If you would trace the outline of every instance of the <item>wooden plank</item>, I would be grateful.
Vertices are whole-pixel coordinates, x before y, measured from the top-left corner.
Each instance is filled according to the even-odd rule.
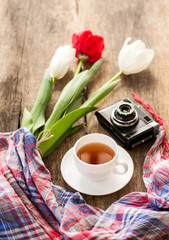
[[[167,100],[168,94],[168,76],[169,71],[168,54],[169,48],[168,43],[169,31],[166,27],[168,22],[168,14],[169,8],[167,0],[160,1],[146,0],[134,1],[136,0],[107,0],[103,1],[99,0],[72,1],[50,0],[52,1],[38,0],[35,1],[23,0],[0,1],[0,25],[1,29],[0,36],[0,67],[1,65],[0,92],[0,131],[15,131],[19,126],[24,107],[31,110],[37,95],[43,74],[49,63],[57,47],[66,44],[71,44],[71,37],[73,32],[77,32],[84,29],[91,29],[93,33],[103,35],[106,47],[103,53],[104,62],[99,72],[93,79],[87,89],[87,96],[91,96],[96,90],[118,72],[117,58],[119,52],[126,37],[131,36],[134,40],[141,39],[145,42],[147,46],[155,50],[155,57],[148,70],[141,73],[129,76],[123,76],[121,82],[111,94],[98,105],[99,109],[107,106],[125,97],[132,98],[131,91],[136,92],[145,102],[149,103],[164,120],[164,122],[167,126],[169,103]],[[84,195],[88,203],[105,209],[113,202],[117,200],[123,195],[133,191],[146,191],[142,179],[142,167],[145,155],[153,142],[151,141],[129,152],[133,159],[135,168],[133,177],[126,187],[116,193],[105,196],[96,197]],[[60,171],[60,165],[62,158],[67,151],[73,146],[77,139],[85,134],[85,128],[71,137],[67,138],[53,154],[45,159],[44,161],[52,176],[53,183],[64,187],[69,190],[73,190],[63,181]],[[52,100],[49,105],[46,112],[46,117],[49,116],[58,97],[63,87],[72,77],[77,65],[76,59],[71,66],[71,71],[60,81],[56,81]],[[98,132],[107,134],[99,125],[93,112],[87,116],[87,130],[89,133]]]
[[[28,10],[29,12],[29,6],[28,2],[18,1],[1,1],[0,6],[0,24],[1,28],[0,35],[0,64],[1,68],[0,89],[1,89],[0,94],[1,103],[0,104],[0,114],[1,118],[0,125],[0,131],[4,132],[7,131],[12,131],[18,129],[21,113],[22,91],[21,93],[18,87],[20,82],[20,70],[22,62],[24,48],[25,42],[25,36],[27,20]]]

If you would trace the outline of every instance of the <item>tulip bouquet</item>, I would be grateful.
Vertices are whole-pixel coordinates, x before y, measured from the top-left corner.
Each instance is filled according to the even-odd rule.
[[[46,69],[37,98],[31,112],[30,112],[25,108],[22,121],[22,127],[27,127],[37,139],[37,144],[40,151],[44,157],[48,155],[68,136],[74,133],[83,127],[84,124],[74,126],[74,123],[83,116],[92,111],[96,110],[96,105],[110,93],[120,81],[118,78],[122,73],[127,74],[131,74],[139,72],[147,68],[153,58],[154,54],[153,50],[149,49],[146,49],[145,44],[140,40],[138,40],[129,45],[128,43],[131,39],[127,38],[118,56],[119,73],[117,74],[100,88],[96,92],[95,94],[88,99],[82,104],[81,104],[83,96],[83,91],[93,77],[99,69],[103,61],[101,57],[104,46],[104,40],[101,36],[93,35],[91,31],[87,30],[77,34],[73,34],[72,39],[72,46],[66,45],[58,48],[55,53],[51,61],[48,69]],[[45,121],[45,110],[51,98],[54,84],[56,79],[61,79],[67,73],[70,64],[76,55],[79,61],[77,69],[72,80],[68,82],[66,86],[63,89],[58,100],[55,105],[52,113],[47,121]],[[86,62],[94,63],[90,69],[82,71],[82,65]]]

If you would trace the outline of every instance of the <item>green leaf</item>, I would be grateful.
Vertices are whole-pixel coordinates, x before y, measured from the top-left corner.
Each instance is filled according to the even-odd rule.
[[[63,134],[66,134],[67,130],[79,119],[83,116],[90,112],[95,110],[97,108],[93,107],[84,107],[86,108],[81,108],[73,111],[70,113],[66,115],[56,122],[50,130],[50,133],[54,135],[53,137],[41,143],[40,144],[38,148],[39,148],[42,155],[45,155],[49,150],[55,143]]]
[[[53,89],[53,81],[51,81],[50,77],[50,73],[49,69],[47,69],[44,74],[43,78],[39,91],[36,101],[32,110],[31,113],[33,119],[34,125],[33,123],[32,133],[35,133],[37,129],[38,129],[44,125],[45,123],[45,109],[47,105],[51,98]]]
[[[76,97],[71,103],[65,111],[64,114],[65,115],[79,108],[82,102],[82,101],[84,94],[81,93],[81,94]]]
[[[63,113],[66,109],[76,97],[77,96],[78,96],[87,85],[91,79],[95,74],[98,70],[103,61],[103,59],[99,59],[89,70],[86,70],[82,72],[77,75],[64,87],[51,115],[45,125],[45,129],[50,129],[54,124],[62,115]]]
[[[31,131],[33,124],[33,119],[31,114],[25,107],[23,115],[22,120],[21,126],[24,127],[26,127]]]
[[[63,134],[52,146],[43,156],[44,157],[46,157],[50,154],[62,143],[65,138],[73,134],[78,131],[82,128],[83,128],[85,124],[80,124],[80,125],[73,127],[72,127],[69,129],[64,133]]]
[[[82,85],[79,85],[79,88],[77,88],[75,93],[72,99],[72,102],[78,94],[84,89],[92,78],[96,73],[98,70],[100,66],[103,62],[103,59],[99,59],[89,70],[86,71],[88,71],[84,79],[83,80]]]
[[[107,84],[106,84],[100,88],[97,92],[86,101],[84,103],[81,107],[94,106],[107,96],[116,86],[120,81],[120,79],[116,80]]]

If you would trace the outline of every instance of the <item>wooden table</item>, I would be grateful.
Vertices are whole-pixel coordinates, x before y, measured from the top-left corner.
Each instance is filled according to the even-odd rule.
[[[149,68],[145,71],[138,74],[127,76],[123,76],[121,82],[111,94],[98,105],[99,109],[107,106],[125,97],[132,98],[131,92],[133,91],[139,95],[144,101],[150,104],[163,119],[167,127],[169,103],[168,99],[169,93],[168,81],[169,71],[169,45],[168,41],[169,37],[169,5],[167,0],[158,1],[150,0],[81,0],[52,0],[48,1],[42,0],[10,0],[6,1],[0,0],[0,66],[1,71],[0,84],[0,132],[16,131],[20,126],[24,106],[30,111],[35,101],[43,74],[49,63],[57,47],[66,44],[71,44],[72,33],[87,29],[91,29],[94,34],[103,35],[106,47],[103,53],[104,62],[99,72],[93,79],[87,89],[87,96],[91,96],[96,90],[118,72],[117,58],[119,52],[126,37],[131,36],[133,40],[142,39],[148,47],[155,49],[155,56]],[[117,192],[104,196],[93,196],[83,195],[87,202],[105,210],[110,204],[129,192],[138,191],[146,191],[142,178],[142,167],[145,155],[154,141],[149,141],[147,143],[129,151],[134,163],[134,173],[132,179],[124,188]],[[67,138],[52,155],[44,159],[45,164],[51,173],[53,183],[64,187],[69,190],[73,190],[64,181],[60,172],[60,164],[63,156],[74,144],[78,138],[84,135],[86,130],[89,133],[107,133],[102,129],[93,113],[90,113],[87,117],[87,129],[83,129],[71,137]],[[69,73],[64,77],[62,81],[56,81],[54,89],[54,94],[46,112],[46,117],[48,117],[63,87],[72,77],[77,65],[76,59],[72,64]]]

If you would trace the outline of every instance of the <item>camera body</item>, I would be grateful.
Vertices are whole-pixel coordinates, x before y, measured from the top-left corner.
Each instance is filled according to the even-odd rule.
[[[103,109],[96,112],[95,115],[96,115],[99,122],[104,129],[114,138],[118,141],[121,146],[126,148],[127,149],[131,149],[143,143],[157,135],[157,134],[159,130],[159,124],[153,120],[135,104],[128,98],[125,98]]]

